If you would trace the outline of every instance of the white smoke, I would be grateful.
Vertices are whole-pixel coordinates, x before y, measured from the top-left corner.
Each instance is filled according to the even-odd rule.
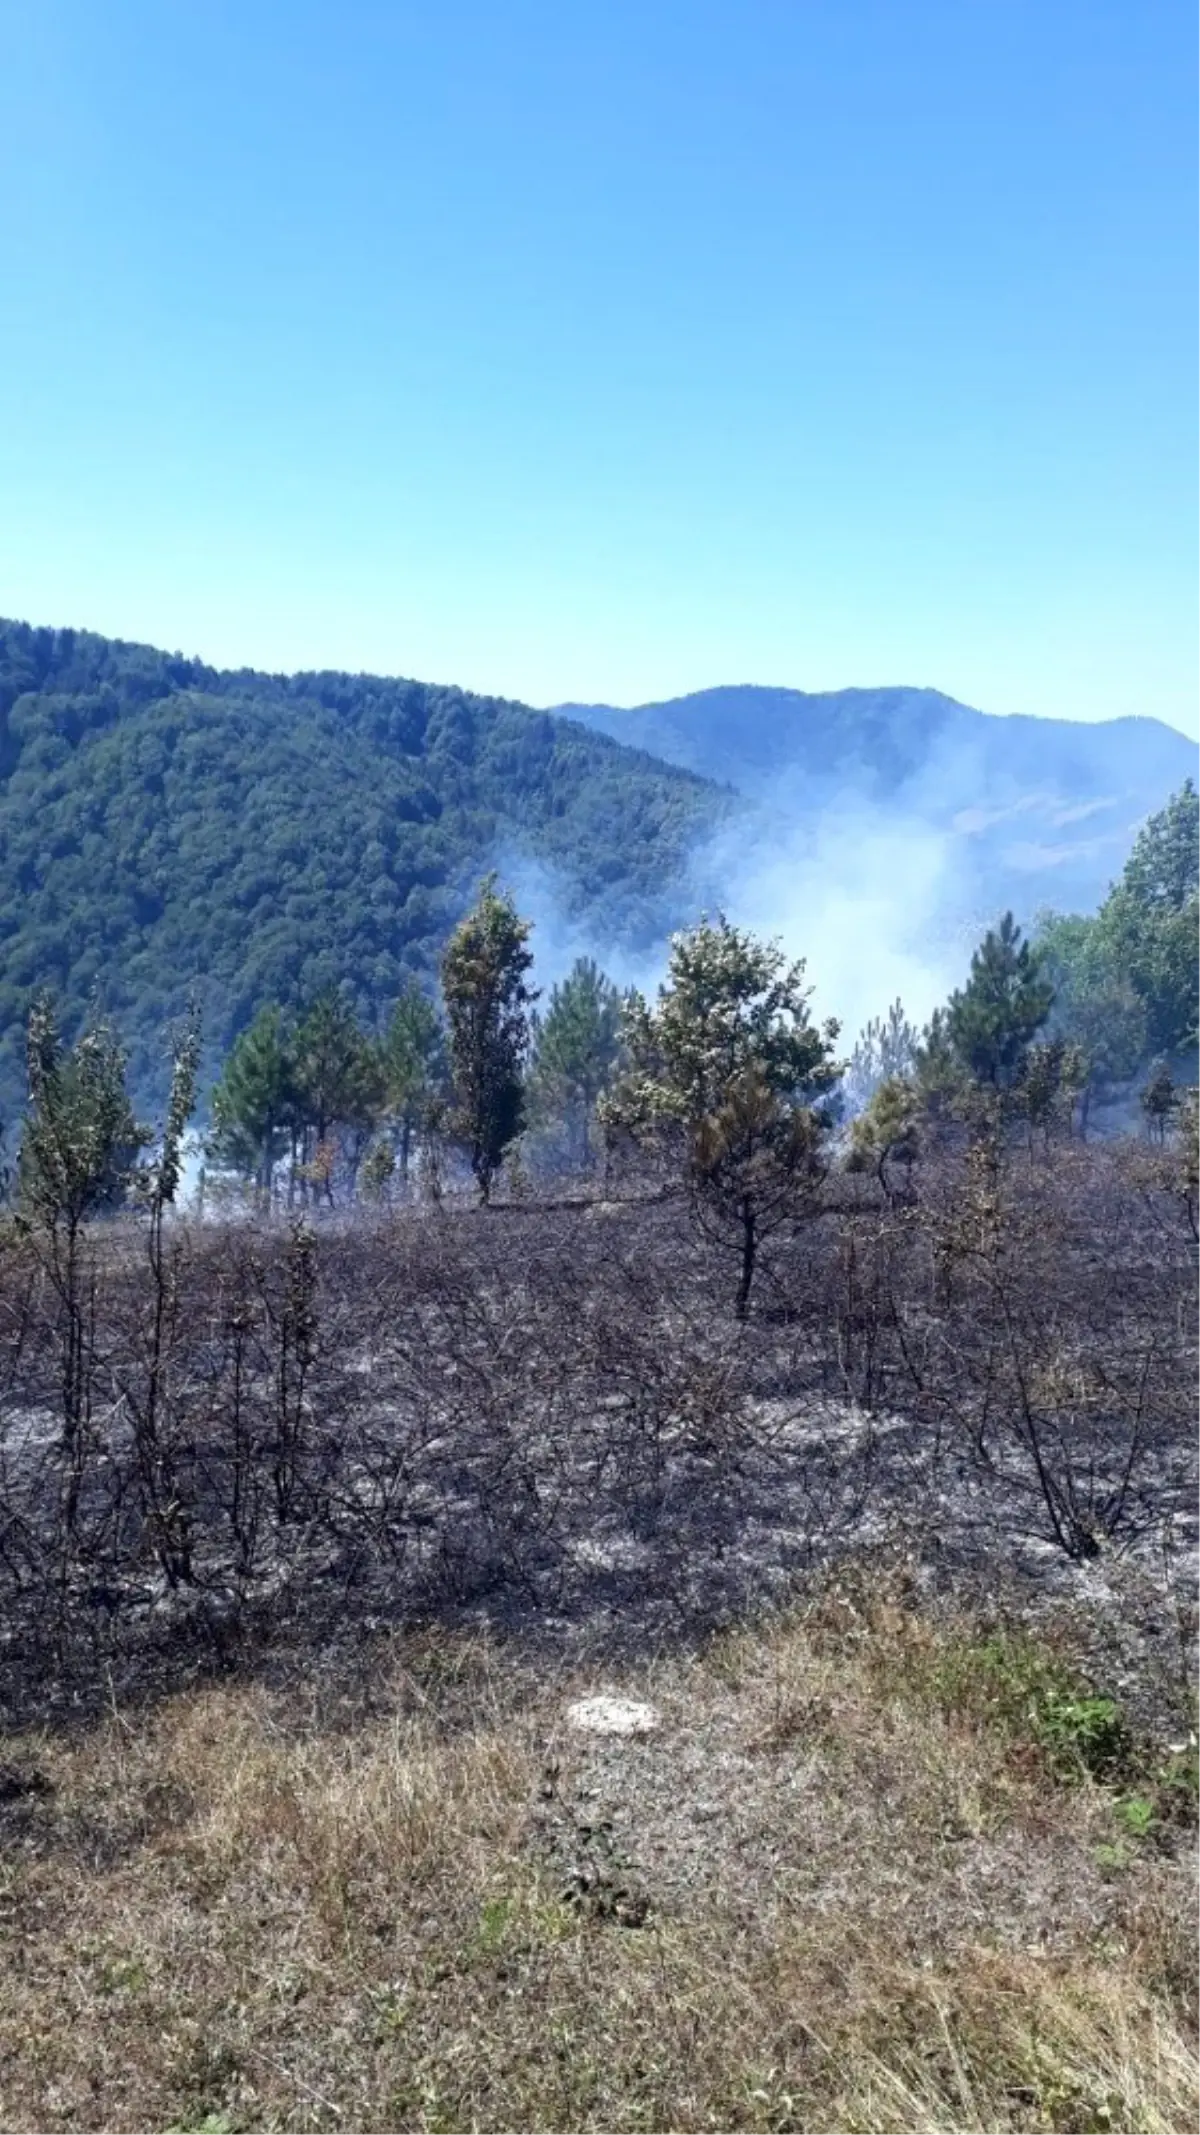
[[[800,823],[778,811],[756,811],[725,826],[697,852],[692,866],[698,890],[737,924],[760,936],[779,940],[790,958],[804,958],[816,1016],[836,1016],[847,1041],[899,996],[910,1020],[920,1026],[960,980],[970,949],[946,929],[945,913],[953,903],[958,863],[956,840],[911,817],[849,801],[835,802]]]
[[[578,897],[564,872],[537,857],[508,846],[501,849],[492,862],[501,887],[511,893],[520,916],[532,922],[533,980],[545,999],[553,985],[564,980],[579,957],[591,958],[621,990],[633,987],[652,993],[665,973],[669,946],[667,936],[649,949],[635,950],[617,940],[577,908]]]
[[[963,976],[973,942],[946,930],[945,914],[954,899],[959,860],[955,837],[931,829],[916,817],[835,798],[817,814],[798,820],[785,810],[748,805],[696,847],[675,900],[682,924],[719,914],[764,939],[778,940],[790,958],[804,958],[815,1018],[837,1017],[846,1051],[865,1023],[900,997],[910,1021],[922,1025]],[[581,956],[591,957],[619,987],[634,986],[651,997],[666,974],[670,943],[666,931],[652,947],[635,951],[615,940],[580,910],[565,875],[541,860],[508,847],[495,857],[498,874],[523,916],[533,922],[534,980],[545,996]]]

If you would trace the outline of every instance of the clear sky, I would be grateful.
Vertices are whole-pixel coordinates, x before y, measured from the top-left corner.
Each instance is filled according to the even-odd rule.
[[[716,683],[930,684],[987,709],[1095,717],[1147,711],[1196,731],[1195,33],[1194,0],[287,0],[0,0],[0,612],[144,639],[230,665],[372,667],[524,697],[637,702]]]

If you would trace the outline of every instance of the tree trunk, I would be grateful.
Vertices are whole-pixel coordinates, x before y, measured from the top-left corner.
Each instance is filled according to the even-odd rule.
[[[755,1213],[752,1199],[748,1195],[743,1197],[741,1205],[742,1239],[741,1272],[736,1301],[736,1316],[740,1322],[748,1317],[748,1306],[755,1268],[757,1246]]]

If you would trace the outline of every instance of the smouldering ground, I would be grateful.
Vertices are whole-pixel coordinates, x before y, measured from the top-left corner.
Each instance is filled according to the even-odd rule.
[[[1188,1758],[1124,1734],[1109,1708],[1089,1704],[1052,1652],[963,1621],[935,1625],[896,1592],[869,1600],[834,1587],[802,1611],[622,1673],[551,1668],[477,1640],[415,1635],[380,1648],[368,1695],[242,1684],[193,1691],[144,1714],[116,1712],[88,1732],[28,1735],[6,1747],[0,1784],[0,2118],[6,2128],[332,2129],[1185,2130],[1196,2124]],[[650,1700],[662,1724],[643,1740],[587,1737],[565,1725],[571,1699],[604,1688]]]

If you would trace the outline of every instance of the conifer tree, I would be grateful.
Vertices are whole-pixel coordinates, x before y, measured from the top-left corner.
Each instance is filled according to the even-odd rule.
[[[1021,1079],[1029,1046],[1049,1015],[1054,999],[1053,989],[1044,976],[1037,952],[1024,940],[1011,912],[1005,914],[998,929],[991,929],[973,955],[968,983],[953,994],[944,1015],[944,1037],[956,1065],[974,1084],[1001,1091],[1012,1089]]]
[[[898,997],[891,1005],[886,1016],[868,1020],[856,1043],[848,1064],[844,1084],[845,1095],[855,1111],[864,1108],[880,1085],[894,1078],[907,1078],[913,1074],[919,1043],[919,1034],[905,1014],[902,1002]]]
[[[888,1164],[893,1160],[904,1164],[910,1188],[913,1166],[919,1152],[920,1096],[913,1080],[896,1074],[877,1084],[863,1110],[856,1116],[851,1127],[847,1169],[857,1172],[872,1168],[890,1201],[895,1196]]]
[[[778,944],[761,941],[721,918],[673,938],[668,975],[653,1008],[636,992],[627,1001],[623,1029],[627,1066],[599,1107],[606,1127],[625,1129],[642,1142],[682,1142],[685,1174],[702,1227],[729,1240],[741,1259],[735,1306],[740,1318],[747,1312],[759,1247],[766,1232],[794,1215],[821,1175],[820,1147],[829,1116],[823,1104],[841,1072],[833,1057],[837,1022],[817,1026],[810,1020],[802,961],[789,963]]]
[[[524,1126],[523,1070],[530,1040],[529,1012],[536,995],[526,979],[533,960],[528,945],[530,923],[520,918],[510,895],[498,892],[494,874],[483,881],[475,905],[454,930],[443,956],[441,974],[449,1031],[450,1072],[454,1095],[453,1129],[467,1152],[483,1204],[489,1201],[493,1182],[506,1153]]]
[[[63,1532],[73,1536],[83,1478],[91,1413],[91,1345],[95,1334],[87,1307],[85,1227],[90,1217],[123,1201],[150,1133],[135,1120],[125,1081],[125,1054],[113,1031],[101,1021],[92,1021],[71,1049],[63,1046],[51,1000],[41,995],[30,1013],[27,1029],[28,1106],[19,1154],[18,1187],[22,1219],[28,1226],[60,1306],[59,1355],[63,1466]]]
[[[595,1104],[610,1082],[621,1052],[621,994],[590,957],[577,958],[565,980],[552,986],[546,1016],[535,1024],[536,1047],[530,1094],[537,1112],[564,1119],[572,1159],[586,1168],[591,1160],[590,1128]]]
[[[631,1123],[675,1120],[690,1127],[722,1104],[729,1089],[748,1070],[753,1068],[779,1097],[802,1102],[827,1095],[839,1075],[831,1054],[839,1025],[833,1019],[818,1027],[809,1017],[803,960],[789,963],[778,944],[762,941],[721,917],[673,937],[667,978],[652,1009],[636,990],[627,998],[622,1031],[629,1063],[604,1108],[608,1117]]]
[[[296,1029],[294,1044],[296,1091],[305,1140],[304,1159],[310,1182],[331,1201],[334,1168],[338,1152],[332,1133],[337,1126],[349,1130],[356,1140],[350,1163],[352,1171],[385,1102],[384,1075],[379,1056],[360,1028],[348,1003],[335,988],[325,988],[313,1001]]]
[[[409,984],[395,1004],[380,1046],[380,1057],[388,1115],[398,1143],[398,1165],[401,1182],[407,1182],[414,1135],[421,1130],[444,1077],[444,1037],[435,1004],[416,986]]]
[[[212,1131],[207,1145],[215,1161],[228,1164],[254,1179],[257,1192],[268,1206],[271,1199],[274,1166],[287,1147],[288,1133],[295,1120],[298,1097],[293,1036],[278,1004],[267,1004],[234,1044],[212,1099]]]

